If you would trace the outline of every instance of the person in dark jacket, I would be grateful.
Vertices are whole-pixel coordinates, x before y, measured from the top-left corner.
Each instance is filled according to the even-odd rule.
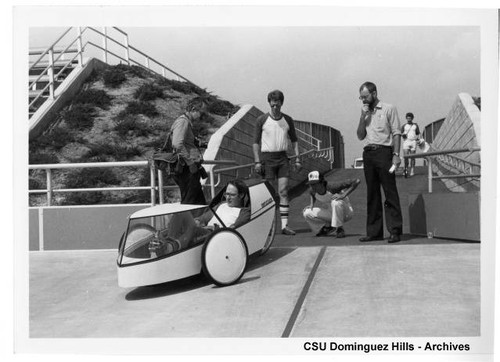
[[[200,181],[201,175],[200,173],[202,160],[202,156],[196,144],[195,137],[193,130],[193,122],[198,122],[206,112],[207,106],[206,101],[202,98],[195,98],[189,102],[184,113],[174,121],[171,128],[172,136],[172,146],[175,151],[182,156],[183,167],[181,172],[173,177],[180,190],[182,204],[206,204],[205,198]]]
[[[339,238],[345,237],[345,231],[343,225],[352,218],[354,210],[348,197],[349,194],[356,189],[360,182],[360,179],[353,179],[338,183],[333,184],[329,184],[318,171],[313,171],[308,174],[308,182],[311,201],[309,206],[303,209],[303,216],[313,232],[317,236],[335,236]]]

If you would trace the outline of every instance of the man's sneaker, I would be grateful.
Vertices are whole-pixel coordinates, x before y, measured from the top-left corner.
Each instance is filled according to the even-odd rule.
[[[329,231],[327,232],[326,236],[336,236],[337,228],[335,227],[329,227]]]
[[[329,234],[332,230],[334,230],[336,229],[326,225],[322,227],[316,235],[317,236],[325,236]]]
[[[408,176],[408,172],[407,168],[404,168],[403,173],[404,177],[407,178]]]
[[[287,235],[294,235],[297,233],[287,226],[282,229],[282,234]]]
[[[336,237],[339,238],[344,238],[345,236],[345,232],[343,228],[342,227],[338,227],[340,228],[337,228],[336,233]]]
[[[326,234],[328,230],[327,231],[327,227],[326,225],[324,226],[320,229],[316,235],[317,236],[322,236]]]

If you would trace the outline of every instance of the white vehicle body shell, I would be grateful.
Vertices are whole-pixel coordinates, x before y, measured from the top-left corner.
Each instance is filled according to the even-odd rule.
[[[177,280],[199,274],[202,270],[202,263],[203,243],[202,243],[160,258],[130,258],[124,255],[124,247],[120,246],[117,263],[118,285],[126,288],[157,284]],[[265,249],[271,230],[274,238],[274,227],[276,212],[276,203],[266,181],[249,187],[249,192],[251,216],[250,221],[233,230],[242,236],[250,255]],[[129,223],[134,220],[171,214],[205,208],[207,205],[189,205],[174,203],[158,205],[137,211],[129,217]]]

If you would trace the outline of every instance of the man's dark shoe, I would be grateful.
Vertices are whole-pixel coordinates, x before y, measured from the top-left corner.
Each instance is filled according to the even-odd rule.
[[[388,243],[395,243],[400,241],[401,239],[400,240],[400,235],[398,234],[391,234],[389,238],[388,239]]]
[[[336,229],[325,225],[320,230],[316,235],[317,236],[324,236],[328,235],[331,231],[332,229]]]
[[[380,240],[383,240],[383,237],[371,236],[364,236],[359,239],[359,241],[364,242],[368,242]]]

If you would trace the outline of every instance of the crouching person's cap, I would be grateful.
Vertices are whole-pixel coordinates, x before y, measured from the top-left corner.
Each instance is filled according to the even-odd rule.
[[[310,185],[318,183],[322,181],[323,179],[319,172],[320,171],[313,171],[308,174],[308,180],[307,184]]]

